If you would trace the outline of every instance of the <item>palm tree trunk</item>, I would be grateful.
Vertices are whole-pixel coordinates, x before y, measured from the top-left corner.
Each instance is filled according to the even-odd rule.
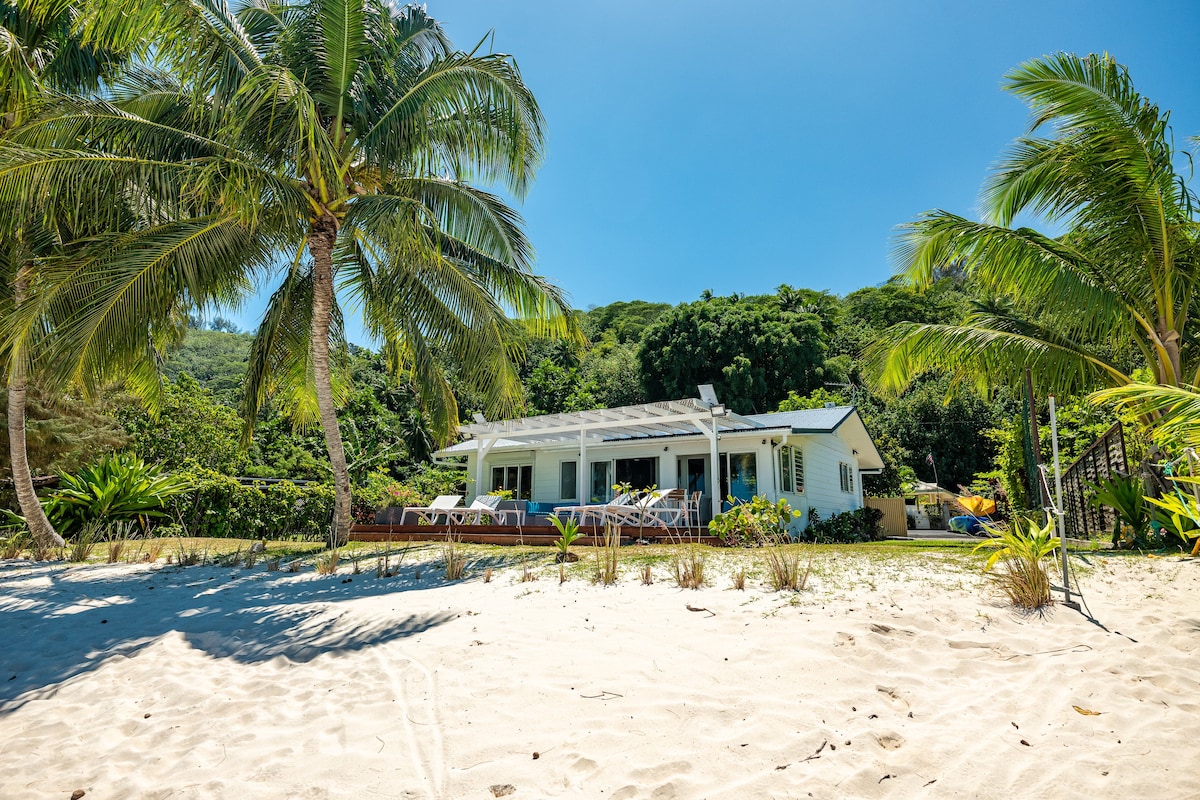
[[[311,343],[311,351],[319,412],[334,479],[335,499],[332,540],[336,547],[348,541],[351,525],[351,489],[347,463],[332,391],[329,349],[329,329],[334,296],[332,254],[336,240],[338,224],[336,218],[327,213],[314,223],[309,242],[309,248],[314,260],[314,274]]]
[[[23,352],[17,351],[12,354],[7,400],[7,419],[11,464],[14,484],[19,506],[32,535],[37,543],[43,547],[64,545],[64,541],[47,518],[36,494],[28,460],[26,437],[26,418],[27,375]],[[19,307],[28,288],[28,266],[21,266],[14,281],[14,305]]]

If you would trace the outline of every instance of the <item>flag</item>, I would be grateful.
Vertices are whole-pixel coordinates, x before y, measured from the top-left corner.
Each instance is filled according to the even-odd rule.
[[[934,465],[934,460],[931,452],[927,456],[927,463],[932,466]]]

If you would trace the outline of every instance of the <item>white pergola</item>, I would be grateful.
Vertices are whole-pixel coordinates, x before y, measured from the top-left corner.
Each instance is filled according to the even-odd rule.
[[[749,430],[764,427],[761,423],[730,412],[719,403],[696,399],[685,399],[631,406],[564,413],[492,422],[483,421],[461,426],[460,430],[474,438],[476,443],[476,486],[484,486],[483,463],[487,454],[498,442],[534,445],[555,443],[578,442],[581,466],[577,474],[580,499],[587,497],[587,449],[589,442],[595,443],[703,433],[709,441],[713,475],[719,474],[718,436],[720,432]],[[712,502],[714,515],[721,512],[721,493],[714,483]]]

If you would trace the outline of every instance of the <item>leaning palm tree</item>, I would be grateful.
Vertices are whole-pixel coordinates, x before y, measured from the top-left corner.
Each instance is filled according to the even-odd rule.
[[[1108,56],[1058,54],[1026,62],[1005,76],[1005,88],[1027,102],[1033,112],[1029,134],[1017,139],[985,184],[982,199],[986,219],[980,223],[945,211],[930,211],[901,229],[895,250],[900,276],[917,286],[929,286],[941,266],[958,263],[985,298],[963,322],[895,325],[867,353],[872,370],[882,387],[897,390],[924,371],[945,370],[982,384],[1015,377],[1027,367],[1042,384],[1062,392],[1128,384],[1136,369],[1149,369],[1157,382],[1171,386],[1200,382],[1200,353],[1194,321],[1200,264],[1196,198],[1179,170],[1167,114],[1135,91],[1127,70]],[[1021,214],[1038,216],[1066,232],[1056,236],[1012,224]]]
[[[458,410],[442,364],[450,360],[464,384],[485,393],[490,409],[503,414],[521,403],[512,316],[538,321],[545,334],[575,335],[575,322],[560,291],[530,270],[531,252],[518,215],[498,196],[470,185],[475,179],[502,184],[517,197],[525,192],[541,157],[542,117],[510,57],[455,51],[437,23],[415,6],[396,11],[382,0],[330,0],[284,5],[255,1],[233,6],[200,0],[178,0],[97,8],[81,22],[84,38],[127,47],[140,30],[173,20],[181,33],[154,52],[156,62],[184,80],[147,68],[130,74],[111,102],[83,102],[41,122],[24,141],[47,156],[26,168],[47,185],[72,184],[92,164],[69,148],[84,141],[109,170],[138,172],[148,184],[178,186],[178,205],[190,198],[206,213],[228,222],[233,239],[219,256],[257,275],[267,260],[282,263],[282,277],[255,338],[243,409],[251,425],[262,402],[279,396],[301,423],[319,421],[325,433],[336,491],[333,537],[343,541],[351,526],[349,476],[336,411],[345,382],[341,298],[357,306],[397,378],[412,381],[443,440],[458,422]],[[127,246],[63,273],[43,297],[68,296],[72,274],[125,269],[124,261],[150,257]],[[86,336],[91,324],[79,314],[79,325],[63,325],[63,344]]]
[[[0,0],[0,143],[41,110],[53,93],[94,90],[106,73],[123,61],[115,52],[83,43],[70,27],[76,10],[69,4],[59,3],[46,13],[36,15],[20,10],[12,1]],[[19,507],[33,537],[42,545],[63,545],[63,541],[45,514],[36,496],[27,452],[25,419],[29,374],[30,347],[26,344],[3,351],[7,393],[7,425],[13,481]],[[24,302],[34,278],[33,267],[39,254],[54,246],[58,232],[28,221],[24,225],[4,207],[0,207],[0,221],[5,232],[0,238],[0,281],[7,291],[7,301],[18,307]]]

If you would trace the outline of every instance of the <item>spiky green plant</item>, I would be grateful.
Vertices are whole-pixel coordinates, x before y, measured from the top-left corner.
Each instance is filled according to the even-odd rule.
[[[983,569],[1012,604],[1020,608],[1032,610],[1051,604],[1051,581],[1045,565],[1058,548],[1053,519],[1043,525],[1029,519],[1015,518],[1008,526],[984,525],[985,530],[994,537],[980,542],[972,552],[986,551],[990,553]]]
[[[1124,541],[1123,532],[1127,534],[1131,542],[1143,542],[1150,527],[1153,514],[1150,506],[1146,501],[1141,480],[1132,476],[1112,475],[1097,483],[1089,486],[1093,493],[1089,501],[1093,506],[1110,508],[1114,513],[1114,528],[1112,538],[1113,546],[1119,546]]]
[[[559,552],[558,560],[562,562],[571,560],[570,546],[582,536],[578,521],[573,518],[563,520],[555,516],[550,516],[549,520],[561,536],[553,543]]]
[[[93,521],[136,520],[144,532],[148,518],[165,516],[162,506],[167,499],[191,490],[191,483],[185,478],[167,473],[132,454],[112,454],[73,475],[63,475],[59,486],[45,501],[47,514],[63,532],[72,532]]]

